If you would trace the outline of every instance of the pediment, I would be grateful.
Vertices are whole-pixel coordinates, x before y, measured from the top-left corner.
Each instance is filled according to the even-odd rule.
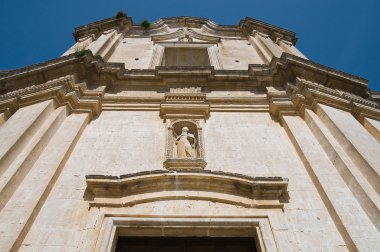
[[[187,28],[180,28],[173,32],[165,34],[155,35],[151,36],[152,41],[157,42],[171,42],[175,41],[182,42],[201,42],[216,43],[220,42],[220,37],[214,36],[205,35],[195,31],[193,29]]]

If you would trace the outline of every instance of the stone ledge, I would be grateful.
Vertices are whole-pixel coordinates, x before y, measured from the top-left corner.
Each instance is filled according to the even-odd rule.
[[[160,116],[165,119],[174,119],[178,118],[187,119],[207,119],[209,115],[210,111],[210,106],[208,103],[202,102],[197,103],[191,102],[182,103],[180,102],[173,103],[175,102],[162,102],[160,106]]]
[[[74,32],[73,35],[76,41],[86,36],[93,35],[97,36],[98,37],[105,31],[111,29],[116,29],[120,31],[122,31],[129,30],[132,26],[133,21],[131,17],[125,16],[127,17],[117,18],[113,17],[105,19],[84,25],[77,27]]]
[[[123,175],[119,177],[114,176],[94,175],[90,175],[86,176],[87,190],[90,194],[90,206],[105,207],[122,207],[149,202],[165,200],[177,200],[181,199],[194,200],[204,200],[242,206],[252,208],[279,208],[283,209],[283,203],[288,201],[288,195],[287,191],[288,179],[277,177],[258,177],[254,178],[246,176],[221,172],[184,170],[186,171],[160,171]]]
[[[187,169],[190,170],[202,170],[206,167],[207,163],[202,159],[198,158],[182,159],[177,158],[175,159],[168,159],[163,163],[165,168],[169,170],[176,170],[174,171]]]

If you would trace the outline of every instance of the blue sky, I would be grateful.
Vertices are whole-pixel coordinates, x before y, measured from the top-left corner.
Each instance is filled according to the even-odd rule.
[[[159,1],[151,0],[111,0],[107,1],[91,0],[67,1],[41,0],[37,1],[17,0],[0,0],[0,48],[1,52],[0,63],[0,69],[13,69],[59,57],[62,53],[74,43],[72,33],[75,27],[113,16],[119,10],[126,11],[136,24],[145,18],[151,21],[155,21],[161,17],[188,16],[206,17],[220,24],[226,24],[237,25],[241,19],[247,16],[296,32],[298,39],[297,47],[311,60],[330,67],[368,79],[370,88],[374,90],[380,90],[380,66],[379,62],[380,54],[380,0],[345,1],[339,0],[294,0],[282,1],[278,0],[262,1],[251,0],[247,1],[237,0],[232,1],[222,0],[217,1],[197,0],[184,1],[178,0]]]

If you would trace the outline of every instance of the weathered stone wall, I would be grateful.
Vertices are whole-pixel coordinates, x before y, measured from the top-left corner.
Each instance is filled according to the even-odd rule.
[[[258,51],[250,44],[248,40],[242,39],[238,40],[222,39],[219,48],[220,57],[223,65],[223,69],[230,70],[246,70],[249,63],[250,64],[264,64],[264,61],[260,57]]]
[[[65,107],[55,108],[54,102],[49,101],[22,108],[0,127],[2,137],[2,162],[8,166],[2,166],[2,208],[0,214],[2,252],[15,247],[21,250],[60,250],[65,251],[92,250],[101,235],[102,220],[105,213],[114,215],[197,216],[267,216],[279,251],[300,250],[309,250],[311,246],[320,250],[355,250],[375,250],[378,242],[379,199],[376,174],[378,158],[375,153],[379,150],[379,143],[369,131],[347,112],[323,105],[315,112],[307,110],[304,119],[298,116],[284,116],[282,125],[265,112],[213,112],[203,125],[207,170],[235,173],[257,177],[281,176],[289,179],[289,202],[284,204],[284,210],[257,209],[212,202],[188,200],[160,201],[121,208],[89,208],[85,177],[90,174],[117,175],[163,169],[166,135],[166,125],[156,111],[106,111],[88,124],[86,114],[67,114]],[[18,131],[11,131],[18,136],[6,137],[15,124]],[[375,126],[378,121],[371,120]]]
[[[45,203],[49,197],[51,190],[56,188],[55,184],[81,133],[87,124],[88,120],[88,114],[75,114],[67,115],[65,107],[54,108],[53,100],[22,108],[1,127],[0,132],[3,145],[2,150],[4,154],[1,160],[7,163],[2,169],[1,183],[2,187],[0,220],[2,224],[0,227],[1,233],[0,239],[1,251],[15,250],[19,247],[31,227],[39,227],[39,222],[34,219],[39,216],[42,207],[46,207]],[[55,214],[43,217],[55,222],[58,209],[63,210],[62,205],[54,204]],[[35,237],[34,241],[36,245],[41,243],[48,244],[45,240],[41,241]],[[14,133],[18,138],[8,131],[13,128]],[[64,198],[72,198],[66,194]]]
[[[150,38],[124,38],[116,47],[114,51],[111,55],[108,61],[118,63],[124,63],[126,69],[148,69],[152,57],[153,49],[153,45]]]
[[[115,48],[113,52],[111,52],[107,62],[124,63],[126,69],[148,69],[153,53],[154,46],[150,38],[124,38]],[[246,70],[248,64],[261,64],[265,63],[260,57],[257,51],[249,41],[245,39],[232,40],[230,39],[223,39],[218,45],[218,55],[222,65],[222,69],[231,70]]]
[[[173,38],[169,37],[163,41],[154,42],[151,38],[146,36],[150,33],[143,34],[143,37],[132,35],[125,35],[114,30],[106,31],[96,39],[86,38],[72,46],[63,56],[86,49],[91,50],[94,55],[99,55],[103,57],[106,62],[123,63],[126,69],[148,69],[151,63],[156,43],[167,42],[176,43],[176,47],[181,46],[177,38]],[[205,43],[209,42],[213,44],[217,45],[216,56],[211,56],[209,51],[210,59],[217,56],[221,69],[230,70],[246,70],[249,64],[267,64],[271,61],[273,57],[280,57],[283,52],[289,53],[304,58],[306,57],[292,44],[281,42],[276,43],[266,36],[257,35],[248,39],[245,37],[222,38],[219,42],[213,41],[211,42],[206,39],[211,35],[201,29],[191,29],[199,35],[207,36],[203,39],[190,38],[192,42]],[[169,33],[171,32],[175,33],[178,29],[170,29]]]

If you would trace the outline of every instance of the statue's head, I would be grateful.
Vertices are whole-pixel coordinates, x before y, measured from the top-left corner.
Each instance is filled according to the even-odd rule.
[[[183,127],[182,130],[182,132],[188,132],[190,130],[186,127]]]

